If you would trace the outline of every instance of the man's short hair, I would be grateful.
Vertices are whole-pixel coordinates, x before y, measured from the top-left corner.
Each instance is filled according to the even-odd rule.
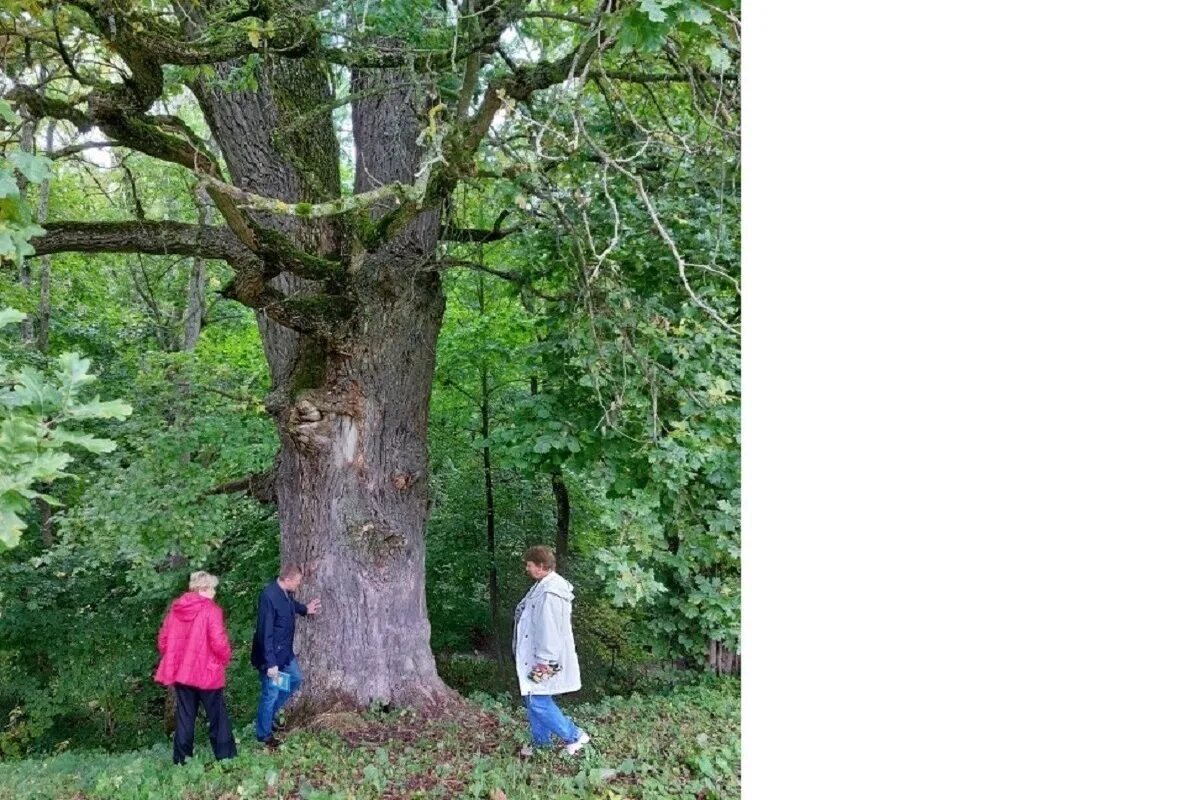
[[[302,577],[302,570],[298,565],[292,562],[284,563],[279,573],[279,579],[288,580],[293,578]]]
[[[217,577],[204,571],[197,571],[190,574],[189,591],[198,591],[216,588],[220,580]]]
[[[537,545],[529,548],[524,552],[523,559],[526,562],[531,562],[545,569],[554,570],[556,567],[556,559],[554,551],[550,548],[544,545]]]

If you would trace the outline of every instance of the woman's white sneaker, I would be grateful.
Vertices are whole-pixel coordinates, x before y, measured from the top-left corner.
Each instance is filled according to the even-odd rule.
[[[591,737],[585,732],[581,730],[578,740],[572,743],[565,745],[564,749],[567,754],[573,756],[586,744],[591,741]]]

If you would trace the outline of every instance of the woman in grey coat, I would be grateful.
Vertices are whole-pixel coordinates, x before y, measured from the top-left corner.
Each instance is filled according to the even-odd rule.
[[[534,747],[551,747],[553,734],[563,741],[567,754],[574,755],[590,740],[590,736],[564,715],[554,702],[553,695],[576,691],[582,687],[571,625],[572,604],[574,597],[572,585],[555,572],[556,560],[551,548],[539,545],[529,548],[523,555],[527,574],[536,581],[514,612],[513,649],[521,692],[526,706],[533,744],[522,749],[522,756],[531,756]]]

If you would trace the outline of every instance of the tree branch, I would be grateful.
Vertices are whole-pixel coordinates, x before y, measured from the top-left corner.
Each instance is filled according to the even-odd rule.
[[[440,267],[463,267],[495,276],[501,278],[517,285],[523,289],[542,299],[552,302],[559,302],[567,298],[562,296],[548,295],[533,287],[531,278],[514,271],[498,269],[473,261],[461,259],[444,259],[435,263]]]
[[[454,226],[446,226],[440,238],[444,241],[451,241],[463,243],[489,243],[499,241],[521,229],[517,227],[500,230],[495,229],[489,230],[470,228],[462,228]]]
[[[273,467],[263,472],[250,474],[214,487],[205,492],[204,497],[219,494],[233,494],[245,492],[264,505],[271,505],[276,502],[275,493],[275,471]]]
[[[220,295],[262,312],[267,317],[288,328],[327,341],[338,340],[354,310],[353,302],[348,297],[324,292],[305,292],[287,295],[267,283],[268,276],[262,269],[239,271],[229,283],[219,291]]]
[[[407,202],[420,203],[419,186],[397,182],[384,185],[368,192],[345,196],[321,203],[291,203],[275,198],[263,196],[240,188],[214,177],[202,174],[198,176],[201,185],[213,188],[232,199],[238,207],[278,214],[283,214],[307,219],[328,216],[334,216],[364,209],[376,202],[395,198],[398,203]]]
[[[122,146],[118,143],[110,141],[100,141],[98,142],[83,142],[65,146],[47,154],[51,160],[58,160],[91,149],[111,148]]]
[[[443,132],[445,147],[441,148],[431,111],[432,149],[436,157],[430,160],[418,181],[420,201],[401,206],[385,215],[378,223],[368,243],[368,248],[385,241],[424,208],[432,207],[451,195],[460,178],[471,174],[475,168],[475,155],[497,112],[507,103],[527,100],[534,92],[562,82],[586,65],[599,50],[604,39],[598,25],[609,7],[601,6],[585,39],[571,52],[556,61],[542,62],[524,67],[488,86],[479,110],[464,121],[451,124],[449,132]],[[515,2],[512,6],[524,6]]]
[[[524,12],[517,15],[517,19],[550,19],[568,22],[583,26],[587,26],[591,24],[591,20],[584,17],[562,13],[548,12]]]
[[[75,107],[76,103],[49,99],[30,87],[19,86],[6,93],[5,98],[35,118],[52,118],[71,122],[81,133],[97,126],[113,140],[112,144],[133,149],[160,160],[178,164],[198,174],[220,181],[220,169],[214,156],[199,142],[199,138],[179,118],[167,115],[151,116],[131,110],[122,103],[123,97],[115,90],[93,90],[86,98],[89,109],[85,112]],[[245,217],[230,198],[216,187],[209,190],[215,205],[238,238],[251,250],[257,249],[259,244]]]
[[[226,261],[237,268],[258,260],[227,228],[160,220],[156,221],[86,222],[80,221],[45,223],[46,234],[30,240],[38,255],[66,252],[142,253],[149,255],[174,255],[195,256]]]
[[[602,79],[641,84],[671,82],[688,83],[690,79],[687,73],[638,73],[626,71],[617,71],[607,70],[588,75],[589,80],[598,81]],[[719,79],[715,73],[709,73],[697,70],[696,77],[710,77]]]

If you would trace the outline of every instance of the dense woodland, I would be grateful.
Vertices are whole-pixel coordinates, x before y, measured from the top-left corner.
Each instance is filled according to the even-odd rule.
[[[528,586],[520,553],[535,542],[555,546],[562,574],[577,586],[574,620],[584,672],[583,701],[650,690],[679,672],[737,672],[740,652],[739,6],[730,0],[457,0],[327,1],[83,0],[76,2],[0,2],[3,150],[0,186],[0,362],[0,760],[83,748],[130,749],[161,741],[169,717],[164,689],[151,681],[162,614],[196,568],[216,573],[235,650],[228,693],[238,724],[250,720],[258,684],[247,658],[257,595],[284,559],[301,563],[324,612],[299,627],[308,683],[296,714],[436,708],[480,690],[496,697],[515,688],[508,652],[512,609]]]

